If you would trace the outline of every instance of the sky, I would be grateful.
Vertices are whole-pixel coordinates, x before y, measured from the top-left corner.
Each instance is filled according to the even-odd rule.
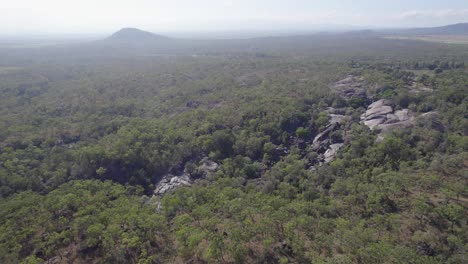
[[[0,0],[0,34],[57,34],[72,33],[86,34],[109,33],[124,27],[135,27],[155,32],[226,31],[253,30],[306,30],[335,25],[349,25],[374,28],[389,27],[415,27],[436,26],[468,21],[468,0],[300,0]]]

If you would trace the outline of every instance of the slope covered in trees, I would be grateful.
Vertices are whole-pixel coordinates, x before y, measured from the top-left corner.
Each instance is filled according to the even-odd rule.
[[[48,47],[41,50],[1,50],[5,56],[0,69],[0,261],[4,263],[69,263],[358,263],[465,263],[467,256],[467,200],[468,101],[467,47],[408,41],[386,40],[364,34],[357,36],[334,36],[327,39],[298,37],[284,39],[239,41],[199,44],[200,50],[177,45],[177,54],[161,54],[161,48],[150,47],[134,52],[92,54],[101,47]],[[411,125],[383,133],[370,129],[360,121],[368,106],[381,99],[392,101],[392,112],[407,110],[415,120]],[[192,184],[151,198],[156,185],[166,176],[189,173]],[[337,116],[342,116],[335,130],[321,137],[326,144],[341,144],[331,162],[323,162],[324,149],[316,143]],[[200,170],[206,160],[218,165],[214,171],[203,174]],[[365,90],[365,97],[355,91],[350,93],[348,87]]]

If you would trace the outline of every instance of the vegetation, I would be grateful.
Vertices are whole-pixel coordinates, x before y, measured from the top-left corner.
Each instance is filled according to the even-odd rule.
[[[467,208],[468,204],[468,101],[467,46],[347,36],[345,40],[324,40],[309,46],[296,39],[288,40],[300,48],[284,48],[279,40],[255,50],[238,51],[243,47],[221,48],[213,43],[212,53],[177,50],[177,55],[155,55],[154,49],[144,49],[137,54],[121,53],[96,55],[76,48],[67,53],[57,48],[44,48],[43,52],[0,50],[5,55],[0,70],[0,263],[42,263],[46,261],[91,263],[466,263],[468,256]],[[360,116],[371,102],[380,99],[392,99],[396,109],[408,109],[417,115],[436,111],[439,123],[417,122],[413,127],[392,131],[382,139],[359,121]],[[345,143],[335,160],[320,166],[316,161],[317,153],[309,148],[313,140],[329,123],[328,107],[337,108],[351,119],[342,124],[347,134],[334,133],[331,140]],[[166,174],[185,169],[191,172],[206,158],[220,165],[216,172],[148,202],[156,185]],[[329,85],[351,74],[364,78],[370,100],[356,97],[346,100],[330,89]],[[329,49],[326,44],[332,41],[337,44]]]

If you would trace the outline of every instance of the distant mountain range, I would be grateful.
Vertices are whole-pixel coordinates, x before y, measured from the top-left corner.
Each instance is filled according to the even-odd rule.
[[[128,42],[135,42],[144,41],[142,42],[155,41],[168,40],[169,38],[165,36],[134,28],[124,28],[116,32],[106,39],[111,41]]]
[[[351,34],[356,34],[360,35],[364,34],[378,34],[380,33],[410,36],[451,35],[459,35],[468,36],[468,23],[461,23],[438,27],[417,28],[385,30],[361,30],[342,32],[340,33]],[[145,42],[160,42],[164,40],[172,40],[169,37],[142,30],[135,28],[123,28],[104,40],[106,41],[119,42],[130,42],[134,43]],[[329,32],[329,34],[341,34],[338,32]],[[288,37],[285,34],[278,34],[278,36]],[[316,33],[303,34],[306,35],[315,35]],[[319,34],[328,34],[323,32]],[[303,35],[299,33],[298,35]],[[270,35],[274,36],[275,34]]]
[[[460,23],[456,24],[438,27],[419,28],[405,29],[394,31],[392,33],[408,35],[463,35],[468,35],[468,23]]]

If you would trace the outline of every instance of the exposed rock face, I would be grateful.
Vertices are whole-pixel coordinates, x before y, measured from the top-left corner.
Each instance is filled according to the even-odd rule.
[[[317,152],[319,154],[319,158],[317,160],[319,164],[328,163],[334,160],[338,151],[343,145],[340,141],[342,139],[336,139],[332,137],[332,133],[341,129],[341,124],[336,122],[329,125],[324,131],[319,134],[314,138],[313,143],[310,150]]]
[[[382,123],[386,121],[385,120],[384,118],[377,118],[379,119],[364,120],[363,123],[367,126],[372,130],[373,130],[378,126],[382,124]]]
[[[56,264],[63,263],[64,259],[63,259],[59,256],[55,256],[57,257],[54,257],[48,260],[44,263],[51,264]]]
[[[408,109],[404,109],[402,110],[396,111],[395,114],[398,119],[398,120],[402,121],[403,120],[409,120],[411,118],[410,113]]]
[[[343,146],[345,144],[341,143],[337,143],[339,144],[334,144],[330,145],[326,152],[324,154],[324,162],[327,163],[328,163],[334,160],[335,159],[338,152]]]
[[[154,191],[154,195],[158,195],[161,196],[179,186],[188,186],[192,184],[193,179],[205,177],[214,172],[218,169],[219,165],[216,163],[205,158],[201,161],[201,165],[196,168],[192,173],[188,173],[188,171],[184,168],[183,172],[178,175],[170,174],[165,175],[158,183]]]
[[[204,174],[202,175],[206,176],[210,173],[214,172],[218,169],[219,165],[216,163],[212,161],[206,159],[204,160],[203,160],[201,164],[197,169],[198,172]]]
[[[386,117],[389,114],[393,113],[393,109],[392,107],[387,105],[382,105],[384,106],[378,106],[374,107],[370,106],[367,111],[363,114],[364,119],[369,120]]]
[[[328,139],[329,139],[330,135],[333,131],[335,131],[340,128],[340,125],[337,123],[333,123],[328,126],[327,127],[324,131],[320,133],[315,137],[313,141],[313,145],[319,144]]]
[[[329,114],[330,118],[329,124],[340,123],[346,120],[347,118],[348,120],[348,117],[344,115],[333,114]]]
[[[361,115],[361,119],[365,125],[369,127],[372,130],[376,130],[385,133],[393,129],[411,127],[414,123],[414,117],[412,113],[407,109],[399,110],[394,112],[393,105],[391,101],[384,99],[371,103],[365,113]]]
[[[385,106],[393,106],[393,102],[389,100],[385,99],[381,99],[381,100],[376,101],[369,105],[368,108],[369,109],[377,108]]]
[[[388,100],[383,99],[378,101],[377,101],[368,106],[368,107],[367,111],[361,116],[361,118],[367,126],[368,125],[376,126],[377,125],[383,123],[387,120],[387,115],[392,114],[393,112],[393,108],[392,104],[393,103]],[[366,124],[366,120],[369,124],[370,125]],[[378,122],[376,121],[379,120]],[[371,129],[373,128],[372,126]]]
[[[184,186],[191,185],[191,181],[190,176],[188,173],[183,173],[182,175],[176,176],[169,174],[163,177],[163,178],[157,185],[154,191],[155,196],[156,195],[163,195],[167,192],[179,186]]]
[[[331,85],[331,89],[335,91],[340,95],[345,98],[350,98],[354,97],[367,98],[364,79],[360,77],[352,76],[354,75],[350,75],[345,78]]]

